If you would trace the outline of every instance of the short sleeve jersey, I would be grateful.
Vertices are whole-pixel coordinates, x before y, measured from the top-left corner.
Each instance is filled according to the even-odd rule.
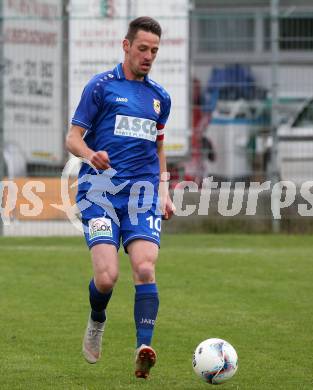
[[[115,179],[127,179],[148,180],[155,183],[159,176],[159,161],[157,151],[157,141],[164,139],[164,127],[170,112],[171,102],[169,94],[159,85],[146,76],[143,81],[127,80],[123,72],[122,64],[118,64],[113,70],[96,75],[89,82],[84,89],[79,103],[71,123],[86,129],[84,140],[91,149],[95,151],[105,150],[109,155],[111,167],[117,171]],[[88,164],[83,164],[79,176],[90,173],[96,173]]]

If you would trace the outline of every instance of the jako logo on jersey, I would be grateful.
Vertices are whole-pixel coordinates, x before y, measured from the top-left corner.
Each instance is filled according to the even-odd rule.
[[[154,109],[157,114],[160,114],[160,101],[156,99],[153,99],[153,103]]]
[[[89,223],[89,238],[92,239],[96,237],[111,237],[113,236],[112,231],[112,224],[110,219],[102,217],[103,218],[95,218],[90,220]]]
[[[115,135],[132,137],[144,139],[155,142],[157,135],[156,122],[152,120],[148,119],[128,116],[116,115],[115,128],[114,133]]]
[[[118,97],[116,98],[116,102],[128,102],[128,98]]]

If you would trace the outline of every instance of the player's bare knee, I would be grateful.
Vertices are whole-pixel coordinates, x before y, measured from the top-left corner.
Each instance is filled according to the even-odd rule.
[[[155,277],[155,271],[154,264],[153,264],[150,262],[143,262],[139,264],[138,265],[135,270],[136,278],[139,282],[144,283],[150,283],[154,281]]]
[[[103,293],[110,291],[113,289],[118,279],[118,274],[113,274],[103,273],[99,275],[96,275],[95,278],[95,282],[98,290]]]

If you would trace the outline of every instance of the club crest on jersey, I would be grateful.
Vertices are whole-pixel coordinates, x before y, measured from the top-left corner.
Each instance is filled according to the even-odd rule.
[[[154,99],[153,100],[154,111],[158,114],[160,114],[161,107],[160,106],[160,100]]]

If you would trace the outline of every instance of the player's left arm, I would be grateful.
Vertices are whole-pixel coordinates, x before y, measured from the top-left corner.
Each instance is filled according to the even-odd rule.
[[[165,220],[170,219],[175,211],[175,207],[170,197],[169,192],[169,174],[167,171],[167,165],[165,152],[164,148],[164,144],[163,140],[161,141],[157,141],[158,155],[159,159],[160,171],[159,196],[160,197],[162,214]]]

